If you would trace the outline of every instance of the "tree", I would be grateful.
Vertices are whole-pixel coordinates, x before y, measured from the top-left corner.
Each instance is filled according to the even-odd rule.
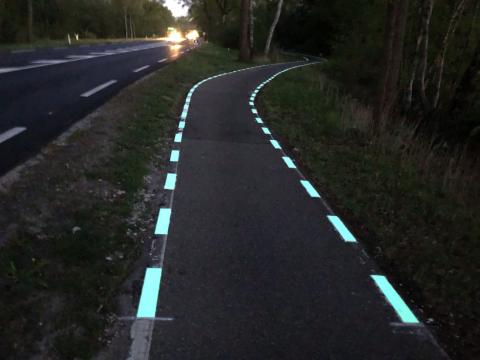
[[[460,17],[463,13],[468,2],[468,0],[460,0],[457,5],[454,11],[450,20],[449,25],[444,37],[441,50],[436,61],[438,69],[437,72],[437,77],[434,91],[433,108],[437,108],[439,104],[440,95],[441,91],[441,87],[444,73],[446,53],[451,39],[455,33],[457,29]]]
[[[250,2],[249,13],[249,20],[250,18],[249,27],[249,43],[250,57],[253,58],[254,52],[254,20],[255,22],[254,15],[254,6],[255,0],[251,0]]]
[[[281,13],[283,4],[283,0],[278,0],[277,8],[275,16],[270,28],[266,43],[264,53],[267,57],[270,51],[271,42],[274,34],[275,29],[278,23]]]
[[[374,132],[378,134],[386,124],[386,119],[390,116],[397,97],[398,85],[401,63],[403,58],[404,40],[408,10],[408,0],[389,0],[387,6],[387,21],[385,29],[383,64],[383,68],[377,91],[377,100],[375,106],[373,124]]]
[[[27,19],[28,26],[27,24],[28,30],[28,41],[31,42],[33,41],[33,15],[33,5],[32,1],[34,0],[29,0],[27,1],[28,15],[28,21]]]
[[[250,24],[249,18],[250,0],[241,0],[241,11],[240,30],[239,61],[247,61],[250,59],[249,38],[248,34],[249,30],[249,22]]]
[[[216,0],[216,2],[221,14],[221,23],[224,24],[225,24],[228,15],[233,9],[233,5],[232,7],[231,1],[227,0]]]

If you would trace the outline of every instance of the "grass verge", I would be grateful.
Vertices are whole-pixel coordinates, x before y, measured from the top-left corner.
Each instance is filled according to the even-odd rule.
[[[139,201],[139,194],[145,186],[145,178],[149,173],[154,156],[161,152],[168,153],[182,101],[189,88],[196,82],[211,75],[252,65],[237,62],[237,53],[206,44],[146,79],[125,90],[100,110],[90,128],[75,132],[64,145],[51,145],[45,160],[24,171],[21,179],[11,187],[7,193],[0,194],[0,229],[8,229],[3,233],[5,244],[0,250],[0,353],[3,359],[30,358],[34,353],[43,358],[90,359],[105,341],[104,329],[117,310],[116,297],[121,285],[132,270],[132,265],[143,250],[135,234],[141,231],[129,218]]]
[[[260,109],[264,110],[268,124],[283,140],[314,179],[324,194],[355,231],[370,253],[396,283],[407,284],[406,298],[415,299],[424,313],[423,318],[439,329],[440,336],[451,355],[460,358],[477,358],[480,350],[478,339],[480,335],[479,315],[480,285],[480,271],[478,267],[480,256],[480,195],[479,176],[462,157],[454,156],[443,149],[432,150],[428,141],[413,138],[411,129],[400,124],[380,139],[375,139],[370,135],[371,115],[369,109],[340,92],[338,88],[323,76],[320,64],[291,71],[274,80],[266,89],[261,98]]]

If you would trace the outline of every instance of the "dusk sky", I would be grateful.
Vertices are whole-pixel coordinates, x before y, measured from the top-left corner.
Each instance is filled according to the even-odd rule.
[[[165,3],[165,4],[170,10],[175,17],[186,16],[188,8],[186,7],[182,7],[181,3],[180,5],[178,1],[179,0],[166,0]]]

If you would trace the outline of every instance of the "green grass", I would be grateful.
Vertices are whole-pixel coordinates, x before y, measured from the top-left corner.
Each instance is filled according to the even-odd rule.
[[[170,146],[182,104],[188,90],[196,82],[211,75],[252,65],[237,62],[237,53],[206,44],[158,72],[141,84],[131,95],[135,99],[131,109],[114,118],[118,128],[112,153],[93,168],[75,169],[72,163],[69,173],[41,174],[46,178],[43,191],[63,210],[60,225],[48,224],[43,232],[48,235],[40,239],[28,230],[20,230],[16,237],[0,250],[0,353],[4,359],[27,358],[38,351],[35,343],[48,333],[51,337],[48,342],[49,354],[64,359],[90,359],[101,346],[108,315],[117,313],[115,299],[121,285],[132,270],[132,265],[142,251],[141,246],[126,235],[128,231],[137,231],[125,222],[133,210],[138,193],[144,186],[144,179],[155,154]],[[80,189],[69,190],[76,176],[85,177],[88,181],[105,184],[106,188],[124,191],[125,195],[108,200]],[[72,141],[80,142],[89,135],[87,130],[82,134],[74,134]],[[124,258],[107,261],[105,257],[120,251]],[[58,189],[64,189],[64,205]],[[82,230],[71,233],[75,225]],[[25,187],[34,186],[26,181]]]
[[[422,305],[426,318],[432,317],[440,327],[440,333],[452,353],[468,356],[479,350],[476,340],[480,335],[479,317],[480,277],[478,266],[480,259],[480,229],[478,185],[459,193],[443,189],[441,175],[434,173],[424,176],[413,155],[409,157],[389,146],[381,147],[371,140],[370,135],[354,122],[345,122],[342,105],[348,102],[335,86],[324,79],[320,64],[291,71],[274,80],[261,96],[260,108],[264,111],[266,121],[273,130],[287,145],[316,181],[318,186],[384,269],[394,280],[408,285],[404,295]],[[437,159],[441,169],[442,159]]]

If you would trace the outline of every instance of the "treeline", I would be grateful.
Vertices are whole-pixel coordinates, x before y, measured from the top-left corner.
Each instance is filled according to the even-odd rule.
[[[164,6],[162,1],[148,0],[0,0],[0,42],[9,43],[32,41],[36,39],[60,39],[65,38],[68,32],[73,38],[76,33],[82,38],[107,38],[156,36],[165,34],[167,27],[176,22],[170,11]]]
[[[440,132],[454,139],[463,140],[478,136],[480,121],[480,82],[478,74],[480,70],[480,0],[241,0],[187,0],[191,16],[211,40],[230,47],[238,46],[240,38],[239,28],[246,29],[250,50],[258,54],[264,52],[280,6],[280,18],[274,30],[272,47],[316,55],[325,55],[329,60],[329,70],[344,86],[347,90],[375,106],[378,128],[386,126],[393,119],[406,118],[428,128],[432,132]],[[252,15],[243,21],[242,14]]]

